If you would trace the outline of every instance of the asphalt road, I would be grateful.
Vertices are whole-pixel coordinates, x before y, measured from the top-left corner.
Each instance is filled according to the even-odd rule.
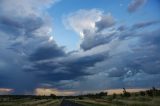
[[[85,105],[81,105],[68,100],[64,100],[66,99],[62,100],[61,105],[59,106],[83,106]]]

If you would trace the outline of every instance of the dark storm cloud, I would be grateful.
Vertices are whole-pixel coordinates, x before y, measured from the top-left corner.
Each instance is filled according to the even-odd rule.
[[[5,17],[1,16],[0,20],[1,24],[8,26],[17,27],[17,28],[21,28],[23,26],[18,22],[20,21],[17,22],[13,19],[9,19],[9,17]],[[11,17],[10,16],[10,18],[11,18]]]
[[[138,10],[147,0],[132,0],[128,7],[128,12],[132,13]]]
[[[23,35],[28,36],[32,36],[32,34],[35,30],[40,28],[41,27],[45,24],[43,20],[39,17],[33,17],[35,16],[31,17],[33,16],[26,18],[27,17],[23,18],[18,18],[20,19],[4,16],[6,17],[2,16],[0,18],[0,26],[1,30],[5,31],[5,32],[10,34],[12,36],[21,36]]]
[[[29,57],[32,55],[31,61],[36,60],[44,59],[50,57],[55,57],[50,55],[47,57],[46,55],[42,55],[42,49],[46,52],[51,52],[54,54],[58,53],[63,52],[62,48],[57,46],[53,40],[50,37],[51,30],[52,28],[50,24],[50,20],[49,16],[44,15],[46,13],[42,10],[37,9],[39,8],[44,9],[44,11],[47,5],[50,5],[50,0],[44,3],[40,3],[42,2],[38,0],[31,1],[33,0],[22,0],[20,3],[19,0],[1,0],[0,3],[0,37],[1,35],[0,42],[0,72],[0,76],[3,76],[1,81],[0,82],[0,87],[2,87],[13,88],[15,94],[24,94],[28,92],[33,93],[33,90],[37,87],[39,79],[34,76],[33,74],[23,71],[24,67],[28,64],[32,64]],[[33,59],[34,54],[41,56],[39,58],[35,56]],[[54,45],[52,46],[47,46],[49,45]],[[43,6],[45,4],[46,6]],[[22,8],[20,9],[17,8]],[[51,50],[48,49],[50,48]]]
[[[104,57],[106,57],[106,55],[100,54],[96,55],[92,55],[79,57],[78,55],[75,57],[71,55],[69,55],[66,57],[61,57],[60,61],[58,58],[57,60],[55,59],[48,61],[43,61],[38,63],[38,62],[33,64],[30,68],[26,68],[25,71],[32,72],[34,72],[43,79],[45,80],[52,81],[68,80],[75,79],[82,76],[88,75],[90,74],[84,71],[89,67],[91,67],[95,65],[96,63],[104,60]],[[53,55],[54,57],[54,54]]]
[[[65,51],[64,53],[63,48],[61,48],[56,45],[47,45],[49,46],[46,45],[42,47],[39,47],[34,53],[29,56],[31,61],[35,61],[47,59],[49,59],[53,58],[51,59],[56,58],[62,56],[66,55],[65,54]]]

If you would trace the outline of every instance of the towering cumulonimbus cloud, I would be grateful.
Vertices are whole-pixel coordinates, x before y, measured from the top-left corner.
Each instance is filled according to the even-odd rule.
[[[104,43],[109,41],[110,37],[105,34],[102,33],[103,31],[108,29],[112,27],[116,23],[114,18],[113,17],[111,13],[105,14],[104,15],[103,11],[96,9],[92,9],[90,10],[80,10],[76,12],[69,14],[66,18],[65,23],[69,23],[66,25],[70,25],[68,27],[72,28],[77,32],[79,33],[83,40],[80,46],[83,50],[87,50],[99,45],[104,44]],[[96,39],[96,40],[94,39],[95,37]]]
[[[86,30],[91,31],[89,32],[94,32],[96,30],[96,26],[95,23],[100,20],[101,20],[101,18],[103,11],[100,11],[96,9],[92,9],[88,11],[89,10],[80,9],[82,10],[79,10],[68,15],[64,17],[64,23],[66,27],[66,28],[70,29],[74,28],[72,29],[77,32],[79,35],[80,33],[80,37],[83,38],[85,37],[84,32]]]

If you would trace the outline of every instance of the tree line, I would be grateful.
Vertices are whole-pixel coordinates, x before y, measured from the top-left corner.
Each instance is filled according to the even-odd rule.
[[[124,87],[123,89],[123,93],[119,94],[114,93],[111,95],[109,96],[112,96],[112,100],[113,99],[117,98],[117,96],[124,97],[128,98],[126,97],[137,96],[150,96],[148,97],[160,96],[160,90],[155,88],[156,87],[152,87],[151,89],[145,91],[133,92],[135,93],[131,92],[128,92]],[[34,100],[39,99],[37,100],[42,99],[58,99],[63,98],[64,96],[57,96],[54,94],[52,94],[48,96],[42,95],[43,96],[37,95],[0,95],[0,101],[6,100],[10,100],[19,99],[25,98],[36,99]],[[84,97],[93,98],[101,98],[107,96],[108,96],[108,92],[100,92],[98,93],[91,93],[82,95],[74,96],[65,96],[65,99],[66,98],[76,98],[83,99]]]
[[[128,92],[124,87],[123,89],[123,93],[119,94],[114,93],[111,95],[109,95],[113,97],[111,98],[114,99],[118,96],[122,97],[126,97],[127,99],[127,97],[136,96],[150,96],[148,97],[160,96],[160,90],[155,88],[156,87],[152,87],[151,89],[145,91],[133,92]],[[83,95],[79,95],[79,97],[78,95],[79,99],[83,99],[84,97],[93,98],[101,98],[105,96],[108,96],[108,92],[102,92],[98,93],[94,93],[96,94],[91,93]]]

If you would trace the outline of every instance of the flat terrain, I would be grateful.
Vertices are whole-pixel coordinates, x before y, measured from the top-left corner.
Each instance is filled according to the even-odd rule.
[[[109,99],[110,98],[106,99],[91,99],[87,98],[82,100],[74,100],[75,102],[81,104],[85,106],[160,106],[160,98],[158,97],[151,98],[149,97],[132,97],[130,98],[125,98]]]
[[[0,106],[59,106],[60,102],[60,100],[46,99],[39,100],[33,99],[18,99],[16,100],[11,100],[7,101],[9,100],[5,101],[0,101]]]
[[[64,99],[51,99],[53,98],[45,99],[44,98],[42,99],[24,98],[18,98],[13,99],[5,98],[0,98],[0,106],[160,106],[160,98],[159,96],[155,97],[144,96],[124,97],[118,96],[115,98],[114,98],[111,96],[105,96],[101,98],[92,98],[84,97],[82,98],[76,97],[69,99],[67,97]]]
[[[76,103],[73,101],[66,100],[62,100],[61,105],[59,106],[84,106],[84,105]]]

